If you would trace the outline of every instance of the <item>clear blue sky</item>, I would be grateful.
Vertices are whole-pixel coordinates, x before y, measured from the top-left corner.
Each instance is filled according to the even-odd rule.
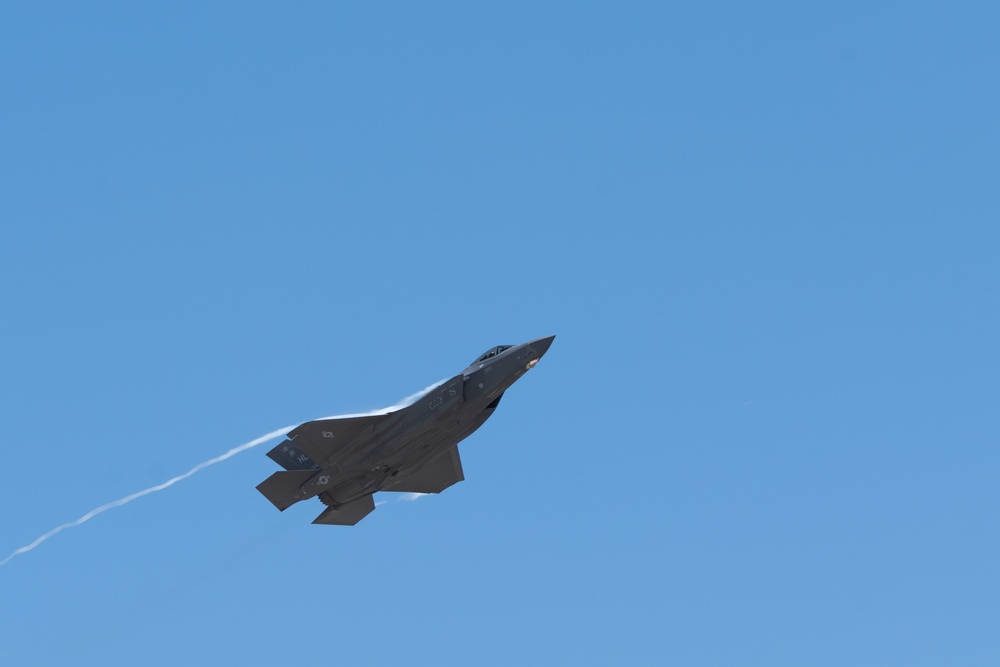
[[[991,665],[1000,663],[1000,484],[1000,260],[1000,44],[996,3],[378,3],[23,3],[0,9],[0,557],[107,502],[147,488],[274,429],[321,416],[380,408],[458,371],[489,346],[559,335],[545,360],[510,392],[493,419],[461,447],[467,480],[437,496],[384,504],[354,529],[310,525],[318,503],[278,513],[253,487],[276,469],[261,446],[61,534],[0,568],[0,663],[14,665],[314,664]]]

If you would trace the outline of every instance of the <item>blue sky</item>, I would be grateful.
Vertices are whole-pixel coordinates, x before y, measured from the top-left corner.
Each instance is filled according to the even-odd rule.
[[[0,12],[0,415],[6,464],[0,468],[0,557],[104,504],[158,484],[270,431],[321,416],[380,408],[459,371],[488,347],[558,334],[546,359],[507,395],[494,418],[461,446],[466,480],[435,497],[387,502],[354,529],[313,526],[314,504],[278,513],[253,487],[276,469],[260,446],[65,532],[0,567],[0,662],[15,665],[284,664],[291,660],[358,664],[995,665],[1000,658],[998,488],[1000,124],[998,10],[993,3],[508,3],[490,6],[461,3],[39,3],[9,3]]]

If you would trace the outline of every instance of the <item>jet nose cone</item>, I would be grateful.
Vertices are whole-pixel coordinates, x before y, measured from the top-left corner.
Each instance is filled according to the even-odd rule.
[[[540,359],[547,351],[551,345],[555,337],[554,335],[547,337],[541,338],[531,341],[529,344],[537,353]]]

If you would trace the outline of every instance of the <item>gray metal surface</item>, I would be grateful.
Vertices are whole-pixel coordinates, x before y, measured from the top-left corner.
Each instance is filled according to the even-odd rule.
[[[283,468],[256,487],[279,511],[305,499],[318,497],[327,507],[312,523],[332,525],[354,525],[376,508],[371,494],[379,491],[437,493],[464,479],[458,443],[475,431],[493,414],[504,392],[537,363],[554,341],[552,336],[513,346],[497,346],[487,351],[462,372],[421,397],[411,405],[386,414],[317,420],[303,423],[290,432],[287,439],[266,454]]]

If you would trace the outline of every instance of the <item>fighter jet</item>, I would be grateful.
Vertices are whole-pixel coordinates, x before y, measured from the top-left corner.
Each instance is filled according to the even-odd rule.
[[[536,364],[551,346],[554,335],[518,345],[502,345],[489,349],[459,374],[435,387],[410,405],[384,414],[324,419],[306,422],[289,432],[288,438],[266,454],[286,470],[274,473],[256,488],[281,511],[300,501],[317,496],[327,507],[312,523],[332,525],[354,525],[375,509],[373,494],[378,491],[437,493],[464,479],[458,444],[480,427],[493,414],[505,391]]]

